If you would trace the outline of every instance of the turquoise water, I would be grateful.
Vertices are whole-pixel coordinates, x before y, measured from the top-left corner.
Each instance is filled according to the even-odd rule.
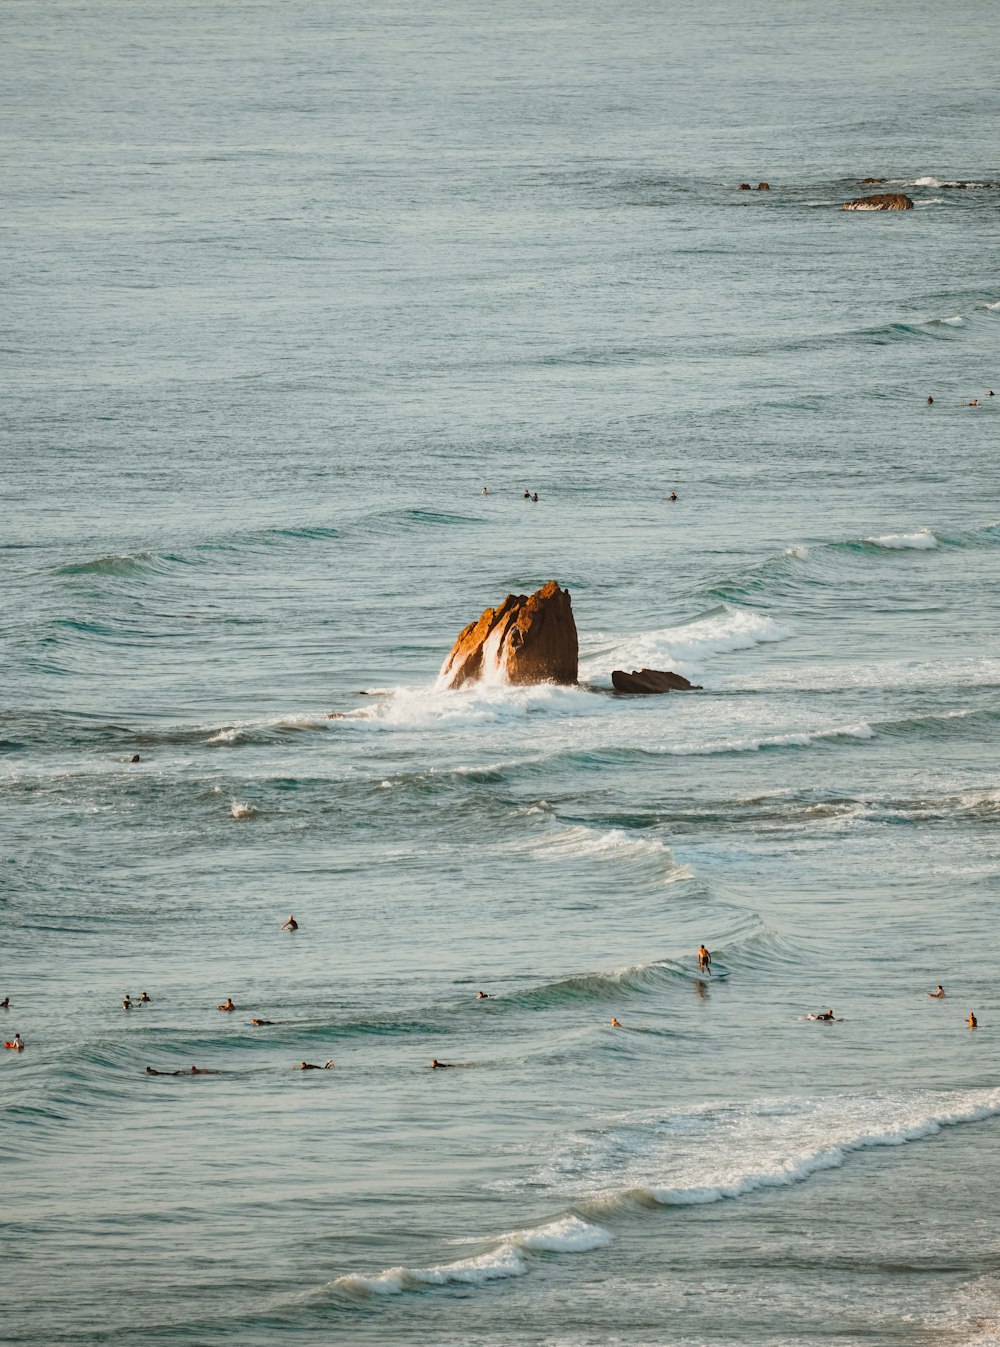
[[[0,1061],[4,1341],[20,1344],[693,1344],[986,1344],[1000,1340],[1000,1260],[991,1177],[1000,1158],[995,967],[1000,865],[997,432],[998,336],[995,34],[985,6],[680,6],[367,6],[22,2],[7,13],[2,49],[5,158],[0,679],[1,1024],[28,1044]],[[580,688],[435,690],[436,673],[457,632],[486,606],[554,578],[570,589],[582,642]],[[705,686],[690,697],[614,698],[612,668],[674,668]],[[867,174],[915,199],[905,215],[840,214]],[[727,977],[697,978],[693,952],[704,940]],[[219,1075],[152,1078],[195,1065]]]

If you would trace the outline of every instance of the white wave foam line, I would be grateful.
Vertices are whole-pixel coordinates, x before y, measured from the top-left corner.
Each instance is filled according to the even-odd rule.
[[[813,664],[766,670],[752,674],[728,675],[719,686],[733,690],[751,689],[757,691],[776,687],[793,688],[798,692],[837,690],[851,688],[880,689],[926,688],[931,683],[935,688],[988,686],[1000,683],[1000,660],[983,657],[936,661],[885,661],[860,664]]]
[[[242,820],[251,818],[257,816],[258,810],[248,802],[234,800],[231,802],[230,815],[234,820]]]
[[[531,841],[531,850],[542,857],[589,856],[616,856],[642,854],[658,857],[673,863],[673,853],[668,845],[656,837],[645,837],[618,827],[602,832],[579,825],[565,827],[561,832],[545,834]]]
[[[585,1252],[606,1246],[612,1239],[611,1233],[603,1227],[587,1222],[575,1216],[567,1216],[540,1227],[501,1237],[494,1248],[476,1256],[425,1268],[395,1267],[370,1276],[349,1275],[332,1281],[323,1289],[362,1298],[400,1294],[406,1291],[446,1285],[481,1286],[490,1282],[524,1275],[529,1271],[524,1251],[562,1253]]]
[[[871,545],[887,549],[908,549],[923,550],[936,548],[939,544],[935,535],[927,529],[908,534],[892,534],[865,538],[863,541]]]
[[[1000,301],[995,302],[991,302],[981,306],[989,310],[1000,310]]]
[[[314,713],[308,715],[271,717],[267,719],[239,721],[221,728],[205,741],[210,744],[234,743],[243,735],[249,732],[275,730],[292,730],[305,731],[329,728],[326,716]]]
[[[770,748],[793,747],[807,747],[817,743],[844,738],[866,740],[876,737],[874,728],[866,722],[860,721],[853,724],[767,736],[757,736],[695,742],[664,748],[658,748],[652,751],[669,756],[698,756],[742,752],[755,752]]]
[[[599,644],[600,649],[587,654],[586,665],[589,676],[608,676],[609,663],[626,669],[644,667],[666,668],[687,674],[697,673],[711,656],[752,648],[760,644],[782,641],[793,637],[795,631],[758,612],[721,605],[716,609],[687,623],[625,637],[598,634],[587,641],[588,648]]]
[[[967,320],[963,317],[959,315],[955,315],[955,316],[943,318],[937,320],[940,324],[951,326],[964,326]]]
[[[937,1135],[942,1129],[1000,1116],[1000,1088],[950,1092],[900,1092],[879,1096],[840,1096],[806,1099],[764,1099],[741,1105],[705,1106],[687,1113],[623,1116],[595,1135],[576,1137],[576,1145],[534,1177],[563,1193],[569,1191],[585,1210],[606,1210],[632,1198],[677,1207],[707,1204],[802,1182],[818,1172],[841,1167],[853,1153],[904,1145]]]
[[[805,559],[809,553],[808,547],[802,544],[794,544],[784,549],[784,555],[796,559]]]

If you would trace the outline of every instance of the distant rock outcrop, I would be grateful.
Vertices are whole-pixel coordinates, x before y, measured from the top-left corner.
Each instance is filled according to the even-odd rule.
[[[914,208],[914,203],[909,197],[902,193],[883,193],[855,199],[843,204],[841,209],[851,211],[868,211],[909,210]]]
[[[440,672],[439,687],[456,690],[471,680],[521,685],[545,683],[576,684],[578,676],[578,638],[569,592],[561,588],[556,581],[551,581],[532,595],[508,595],[500,607],[487,609],[460,633]]]
[[[700,690],[700,685],[695,685],[681,675],[667,671],[659,671],[645,668],[641,670],[633,670],[630,675],[621,670],[614,670],[611,675],[613,687],[620,692],[636,694],[652,694],[686,690]]]

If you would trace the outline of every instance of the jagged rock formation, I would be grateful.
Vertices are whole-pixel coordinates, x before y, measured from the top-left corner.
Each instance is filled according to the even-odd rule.
[[[487,609],[461,632],[443,665],[438,680],[439,687],[456,690],[471,680],[522,685],[544,683],[575,684],[578,676],[578,638],[569,592],[560,588],[556,581],[551,581],[532,595],[508,595],[500,607]]]
[[[616,691],[635,694],[651,694],[682,690],[700,690],[700,685],[695,685],[681,675],[667,671],[659,671],[645,668],[628,674],[621,670],[614,670],[611,676],[613,685]]]
[[[842,205],[842,210],[859,211],[909,210],[914,208],[914,203],[909,197],[902,193],[884,193],[855,199]]]

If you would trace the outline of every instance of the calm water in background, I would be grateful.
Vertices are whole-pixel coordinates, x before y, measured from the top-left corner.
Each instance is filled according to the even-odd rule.
[[[985,4],[832,5],[575,6],[41,3],[23,0],[3,16],[3,555],[0,762],[3,1029],[29,1045],[0,1061],[3,1337],[12,1343],[803,1344],[982,1344],[1000,1340],[997,916],[1000,897],[997,406],[961,407],[999,384],[998,190],[940,184],[998,181],[995,15]],[[584,686],[441,694],[433,679],[457,631],[486,605],[556,577],[573,592]],[[706,687],[691,698],[613,699],[611,668],[677,668]],[[907,215],[841,215],[868,173],[891,178],[917,202]],[[699,985],[691,952],[704,939],[729,977]],[[219,1077],[149,1079],[195,1062]],[[294,1062],[331,1058],[334,1073],[295,1075]],[[153,1004],[125,1015],[119,999],[145,989]],[[473,1067],[432,1075],[432,1056]],[[803,1021],[830,1004],[841,1024]]]

